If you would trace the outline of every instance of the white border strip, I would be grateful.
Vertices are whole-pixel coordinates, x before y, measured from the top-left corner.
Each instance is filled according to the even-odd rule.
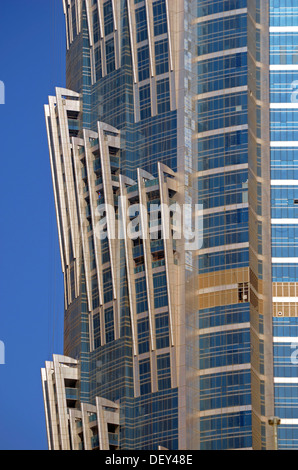
[[[291,257],[293,258],[272,258],[272,263],[275,264],[298,264],[298,258]]]
[[[298,186],[298,180],[271,180],[271,186]]]
[[[269,32],[272,33],[286,33],[297,32],[298,34],[298,26],[285,26],[281,27],[269,27]]]
[[[271,141],[270,144],[270,146],[274,148],[278,148],[280,147],[282,148],[287,147],[291,148],[292,147],[298,147],[298,141]]]
[[[270,109],[298,109],[298,103],[271,103],[270,105]]]
[[[276,343],[293,343],[298,344],[298,337],[273,337],[273,342]]]
[[[298,69],[298,65],[290,64],[284,65],[286,64],[279,65],[273,64],[269,66],[269,70],[272,71],[292,71],[290,70],[297,71]]]
[[[289,219],[285,218],[283,219],[271,219],[271,224],[274,225],[294,225],[298,224],[298,218],[293,219]]]
[[[279,384],[298,384],[298,377],[274,377],[274,383]]]

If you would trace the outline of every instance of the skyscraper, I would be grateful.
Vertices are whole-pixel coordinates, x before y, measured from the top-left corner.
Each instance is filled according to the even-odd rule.
[[[275,402],[276,413],[281,419],[281,424],[279,428],[279,449],[298,449],[298,368],[297,353],[298,349],[297,296],[297,282],[298,278],[297,265],[298,260],[297,255],[297,211],[298,206],[297,177],[298,134],[297,130],[298,106],[297,82],[298,58],[298,5],[293,1],[284,1],[280,2],[271,0],[270,5],[270,107],[271,155],[271,206],[272,228],[272,265],[273,301],[274,370]]]
[[[298,12],[289,0],[63,0],[67,42],[67,88],[57,88],[45,110],[65,290],[64,355],[55,355],[42,371],[49,449],[273,449],[273,430],[267,420],[276,413],[282,418],[280,444],[287,448],[288,432],[295,446],[295,414],[295,379],[288,380],[290,368],[298,378],[291,354],[292,342],[298,341],[295,301],[295,134],[295,105],[291,100],[295,89],[295,28]],[[290,190],[292,207],[286,206]],[[289,214],[279,213],[285,204]]]

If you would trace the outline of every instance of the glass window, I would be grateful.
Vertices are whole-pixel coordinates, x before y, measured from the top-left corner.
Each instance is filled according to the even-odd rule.
[[[167,33],[167,16],[165,0],[159,0],[153,3],[154,28],[154,35],[157,36],[162,34]]]
[[[148,39],[147,22],[147,17],[145,5],[135,10],[136,26],[136,28],[137,42],[141,42],[147,39]]]

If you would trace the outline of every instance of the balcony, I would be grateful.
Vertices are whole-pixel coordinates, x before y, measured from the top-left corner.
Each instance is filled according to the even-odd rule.
[[[159,251],[164,251],[164,244],[162,239],[160,240],[158,240],[151,242],[151,252],[154,253],[155,253]]]
[[[154,186],[159,185],[159,179],[157,178],[155,179],[149,180],[145,182],[145,187],[148,188]]]
[[[99,448],[99,440],[98,435],[94,435],[96,436],[92,436],[91,439],[91,443],[92,449]]]
[[[91,209],[89,205],[87,206],[86,207],[86,217],[89,218],[91,217]]]
[[[131,186],[127,188],[127,194],[134,193],[132,192],[138,191],[138,186],[137,184],[132,186]]]
[[[65,388],[66,399],[69,400],[78,400],[78,390],[73,388],[67,388],[69,387]]]
[[[108,433],[109,441],[109,445],[112,446],[118,447],[119,445],[119,439],[118,434],[112,433]]]
[[[73,130],[78,131],[79,129],[79,121],[74,119],[68,119],[68,124],[69,130]]]
[[[97,421],[97,415],[96,413],[92,413],[89,417],[89,421],[90,423],[93,422]]]
[[[101,165],[100,158],[97,158],[97,159],[93,161],[93,168],[95,172],[97,172],[101,169]]]
[[[133,257],[134,259],[139,258],[144,256],[143,247],[143,245],[138,245],[134,247],[133,248]]]
[[[119,157],[117,157],[110,155],[110,163],[111,167],[115,169],[119,169],[120,168],[120,164]]]
[[[87,171],[86,167],[83,167],[81,171],[82,175],[82,178],[83,180],[87,178]]]

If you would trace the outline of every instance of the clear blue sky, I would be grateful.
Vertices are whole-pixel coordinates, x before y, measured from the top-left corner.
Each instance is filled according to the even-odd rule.
[[[0,320],[0,340],[5,343],[5,365],[0,365],[0,450],[22,449],[47,449],[40,371],[45,360],[49,360],[53,352],[62,353],[63,341],[63,286],[47,143],[43,107],[49,95],[54,94],[55,86],[65,86],[65,33],[62,0],[20,0],[8,1],[0,0],[0,80],[6,84],[6,105],[0,105],[1,169],[0,173],[1,205],[0,297],[1,301]]]

